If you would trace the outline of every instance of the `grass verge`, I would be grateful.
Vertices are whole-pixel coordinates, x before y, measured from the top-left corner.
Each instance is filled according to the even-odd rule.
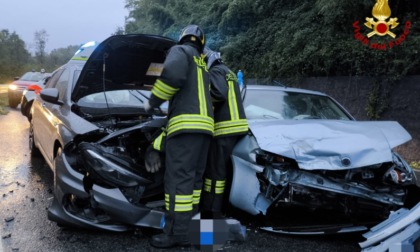
[[[8,113],[8,109],[6,108],[8,105],[8,100],[7,93],[0,93],[0,115],[6,115]]]

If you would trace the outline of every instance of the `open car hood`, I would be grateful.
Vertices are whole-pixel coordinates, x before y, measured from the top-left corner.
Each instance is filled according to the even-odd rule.
[[[87,60],[83,68],[72,93],[72,99],[75,103],[84,96],[99,92],[115,90],[132,89],[149,89],[161,72],[167,51],[177,42],[168,38],[154,35],[138,34],[129,34],[127,35],[117,35],[109,37],[97,46]]]
[[[356,168],[392,161],[392,148],[411,140],[411,136],[398,122],[390,121],[349,121],[327,120],[261,120],[257,121],[250,121],[249,126],[257,141],[261,149],[276,154],[296,160],[301,169],[312,170],[320,169],[331,170],[341,170],[345,169]]]

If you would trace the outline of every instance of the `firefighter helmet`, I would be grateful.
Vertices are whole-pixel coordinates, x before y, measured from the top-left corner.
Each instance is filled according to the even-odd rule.
[[[205,44],[205,38],[204,33],[200,27],[196,25],[189,25],[184,28],[183,28],[180,36],[178,41],[181,43],[184,42],[188,38],[191,40],[189,41],[198,42],[202,48]]]
[[[220,52],[213,51],[207,47],[205,47],[203,52],[205,56],[205,60],[207,64],[207,68],[210,69],[210,68],[213,64],[218,62],[222,62],[221,56]]]

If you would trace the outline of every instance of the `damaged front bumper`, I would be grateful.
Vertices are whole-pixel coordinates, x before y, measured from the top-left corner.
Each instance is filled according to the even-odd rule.
[[[236,146],[232,155],[233,169],[232,187],[230,193],[230,201],[232,205],[252,215],[261,215],[266,216],[276,212],[283,213],[283,209],[305,208],[312,212],[320,210],[330,211],[332,215],[343,217],[341,223],[330,220],[321,224],[303,223],[299,226],[291,226],[283,225],[262,227],[262,229],[270,232],[296,234],[314,234],[333,233],[356,232],[365,230],[383,220],[392,211],[404,206],[408,195],[408,187],[415,187],[416,177],[410,166],[396,153],[392,153],[392,162],[381,163],[364,167],[333,171],[334,170],[309,170],[299,169],[298,164],[293,160],[262,150],[253,135],[249,134],[241,139]],[[277,220],[287,219],[286,215],[276,215]],[[359,219],[358,225],[351,224],[353,219]]]
[[[54,199],[52,204],[48,211],[48,218],[62,225],[69,226],[75,226],[83,228],[96,228],[113,231],[124,231],[132,229],[135,227],[148,227],[160,229],[164,226],[164,212],[152,209],[146,206],[141,207],[130,203],[118,188],[105,188],[94,184],[88,194],[85,190],[83,181],[85,176],[73,170],[63,154],[57,158],[56,163],[54,193]],[[165,204],[162,202],[155,202],[155,204]]]

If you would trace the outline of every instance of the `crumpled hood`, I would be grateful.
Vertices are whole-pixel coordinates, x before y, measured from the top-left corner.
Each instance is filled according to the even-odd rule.
[[[352,121],[330,120],[260,120],[249,122],[249,127],[256,138],[261,149],[290,158],[295,159],[301,169],[313,170],[318,169],[335,170],[355,168],[386,162],[392,161],[392,153],[391,149],[408,141],[411,140],[411,136],[398,122],[392,121]]]

